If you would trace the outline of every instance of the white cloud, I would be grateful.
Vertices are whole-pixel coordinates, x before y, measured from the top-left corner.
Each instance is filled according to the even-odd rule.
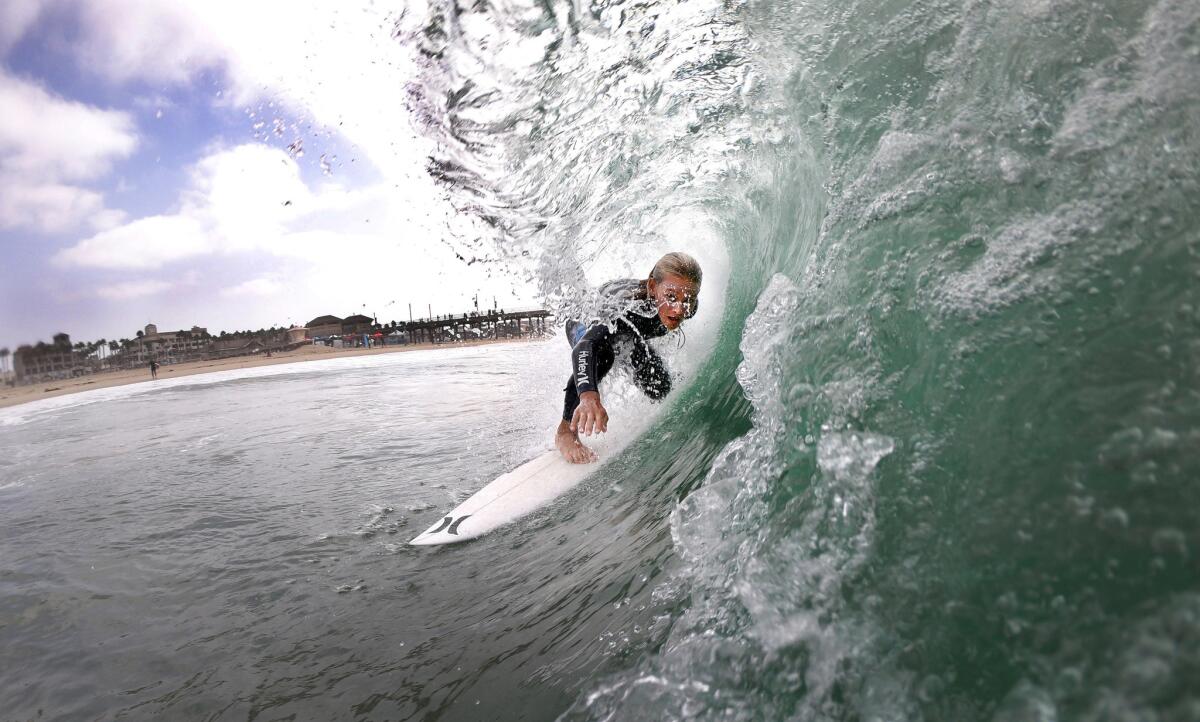
[[[115,162],[129,156],[138,145],[133,120],[125,113],[97,108],[56,96],[35,83],[12,76],[0,69],[0,105],[5,109],[0,118],[0,229],[29,228],[45,232],[56,232],[74,228],[85,222],[112,223],[111,213],[106,214],[102,194],[77,183],[94,180],[107,173]]]
[[[96,292],[96,296],[109,300],[126,300],[159,294],[171,289],[173,285],[164,281],[154,280],[144,280],[142,281],[131,281],[118,283],[102,287]]]
[[[78,50],[82,66],[116,81],[146,80],[182,84],[204,69],[220,65],[227,54],[221,35],[207,22],[202,3],[162,2],[158,0],[85,0],[75,3],[83,35]],[[251,23],[252,8],[258,3],[242,3],[245,22]],[[272,33],[263,32],[264,26],[256,24],[256,30],[266,36]],[[234,3],[214,3],[232,10]]]
[[[209,155],[196,164],[190,174],[190,186],[183,194],[183,213],[201,220],[218,241],[220,248],[227,251],[254,249],[280,234],[285,223],[298,217],[296,209],[311,206],[311,194],[301,178],[298,164],[283,151],[260,144],[245,144]]]
[[[143,218],[102,231],[58,252],[52,259],[57,265],[111,269],[152,269],[197,256],[256,251],[277,252],[283,249],[279,239],[287,234],[287,223],[301,217],[301,207],[310,215],[321,208],[301,179],[297,163],[283,151],[258,144],[248,144],[212,153],[191,167],[189,186],[181,192],[176,213]],[[342,193],[334,189],[330,202],[336,206]]]
[[[107,172],[114,161],[129,156],[138,144],[133,119],[127,113],[101,109],[54,95],[38,85],[0,71],[0,103],[6,110],[0,118],[0,167],[7,173],[33,174],[68,180],[91,180]]]
[[[38,0],[5,0],[0,6],[0,54],[8,52],[21,38],[37,19],[44,4]]]
[[[203,254],[211,250],[211,242],[202,225],[194,219],[183,215],[146,217],[97,234],[55,254],[52,259],[57,265],[111,269],[154,269],[175,261]]]
[[[437,230],[436,224],[412,219],[412,208],[404,195],[385,183],[349,190],[331,179],[311,189],[302,180],[299,167],[284,151],[259,144],[246,144],[218,151],[200,160],[189,170],[189,186],[181,191],[177,213],[140,219],[100,232],[56,254],[56,263],[83,267],[136,269],[155,268],[189,257],[257,252],[315,262],[326,262],[361,244],[399,247],[429,246]]]
[[[66,231],[77,227],[79,220],[105,212],[103,198],[99,193],[78,187],[54,183],[24,184],[3,181],[0,175],[0,181],[5,183],[4,190],[0,197],[0,227],[33,229],[48,233]]]
[[[279,294],[285,286],[273,277],[258,277],[222,290],[221,295],[225,297],[270,296]]]

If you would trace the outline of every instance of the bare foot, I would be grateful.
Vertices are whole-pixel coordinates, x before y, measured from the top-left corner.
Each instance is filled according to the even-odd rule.
[[[597,457],[593,451],[581,443],[576,432],[570,430],[568,423],[564,421],[560,425],[556,433],[555,442],[556,447],[568,462],[577,464],[590,463],[596,461]]]

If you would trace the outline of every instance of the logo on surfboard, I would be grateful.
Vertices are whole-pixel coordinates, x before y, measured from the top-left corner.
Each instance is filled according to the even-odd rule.
[[[458,517],[457,519],[451,516],[444,517],[442,521],[437,527],[426,532],[428,534],[436,534],[445,531],[449,534],[458,535],[458,528],[462,522],[472,515],[469,514]]]

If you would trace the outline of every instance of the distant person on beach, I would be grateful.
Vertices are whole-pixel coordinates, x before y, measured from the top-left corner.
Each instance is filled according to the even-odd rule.
[[[158,362],[155,360],[151,360],[149,364],[152,380],[157,379],[157,375],[159,366]]]
[[[600,288],[601,314],[588,325],[569,319],[565,326],[567,340],[572,346],[571,357],[573,373],[567,382],[562,420],[556,432],[555,445],[570,463],[587,463],[597,459],[593,451],[580,442],[579,435],[606,432],[608,415],[600,399],[599,384],[618,358],[631,370],[635,384],[650,398],[661,401],[671,389],[671,379],[662,358],[648,345],[647,339],[660,337],[677,329],[697,311],[702,272],[696,260],[685,253],[673,252],[662,257],[654,266],[646,280],[626,279],[610,281]]]

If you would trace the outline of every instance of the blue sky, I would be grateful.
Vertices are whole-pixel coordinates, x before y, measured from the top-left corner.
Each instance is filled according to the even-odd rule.
[[[471,220],[458,216],[422,169],[431,148],[412,128],[404,104],[404,84],[414,72],[414,56],[391,35],[401,4],[374,3],[364,8],[333,2],[184,2],[173,0],[10,0],[0,5],[0,282],[0,345],[12,348],[66,331],[75,340],[130,337],[147,322],[165,330],[202,325],[213,331],[302,323],[318,315],[364,311],[399,320],[431,303],[435,313],[466,310],[476,291],[509,307],[532,305],[531,293],[510,278],[458,261],[447,238],[471,236]],[[408,8],[407,22],[419,22],[419,11]]]

